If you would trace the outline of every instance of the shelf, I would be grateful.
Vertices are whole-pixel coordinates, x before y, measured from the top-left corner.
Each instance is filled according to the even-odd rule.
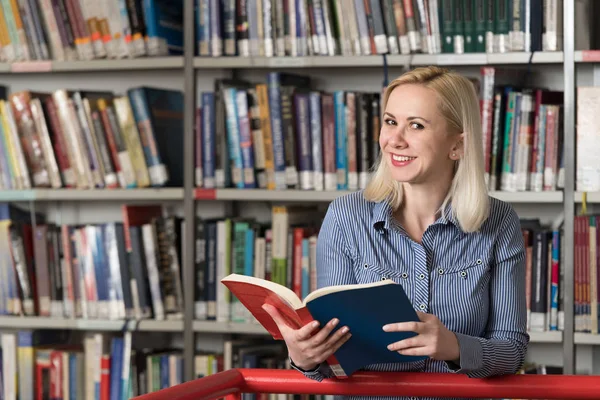
[[[244,323],[224,322],[202,321],[196,320],[193,324],[193,329],[195,332],[212,333],[216,333],[241,334],[268,335],[268,333],[259,323]]]
[[[125,321],[121,320],[105,320],[83,319],[64,319],[45,317],[4,316],[3,316],[0,319],[0,329],[53,329],[58,330],[62,329],[69,330],[100,331],[123,331],[125,326]],[[136,321],[128,321],[127,330],[149,331],[162,332],[179,332],[183,331],[183,321],[175,321],[141,320],[136,328]]]
[[[150,188],[146,189],[92,189],[88,190],[68,189],[43,189],[21,190],[6,190],[0,191],[0,201],[132,201],[143,200],[156,201],[179,200],[183,200],[183,189],[179,188]]]
[[[10,64],[0,64],[0,73],[39,73],[62,72],[81,72],[104,71],[148,70],[182,69],[184,64],[183,57],[177,56],[169,57],[143,57],[131,59],[104,59],[85,61],[36,61],[18,62]]]
[[[231,68],[315,68],[348,67],[383,67],[383,55],[353,56],[337,56],[275,57],[195,57],[194,64],[195,68],[200,69]],[[532,53],[518,52],[513,53],[492,54],[480,53],[458,54],[443,54],[431,55],[425,54],[403,55],[387,55],[387,66],[432,65],[476,65],[499,64],[527,64]],[[538,64],[549,63],[563,63],[563,52],[536,52],[533,56],[532,63]]]
[[[383,55],[351,56],[337,56],[275,57],[194,57],[194,65],[195,69],[218,69],[222,68],[233,69],[258,68],[326,68],[349,67],[383,67]],[[0,73],[36,73],[147,70],[183,69],[184,63],[184,58],[180,56],[168,57],[145,57],[130,59],[104,59],[85,61],[33,61],[10,63],[0,63]],[[528,64],[532,53],[526,52],[512,52],[510,53],[492,53],[438,54],[386,55],[388,66],[395,67],[401,66],[438,65],[456,66],[479,65]],[[531,61],[534,64],[558,64],[563,62],[563,52],[535,52]],[[583,63],[590,62],[600,62],[600,50],[575,51],[575,62]]]
[[[0,329],[31,330],[40,329],[61,330],[102,331],[124,331],[125,321],[121,320],[68,319],[61,319],[46,317],[0,316]],[[195,320],[193,324],[193,331],[199,333],[227,334],[260,335],[269,336],[268,332],[258,323],[246,323],[203,321]],[[154,320],[148,319],[139,321],[128,321],[126,330],[131,331],[156,332],[183,332],[183,320]],[[563,333],[559,331],[550,331],[548,332],[530,332],[530,343],[561,343]],[[575,333],[575,344],[600,345],[600,335]]]
[[[218,200],[241,201],[269,201],[276,202],[280,201],[291,202],[329,202],[341,196],[352,193],[351,191],[312,191],[290,190],[243,189],[200,189],[195,189],[195,196],[197,200]],[[491,192],[492,196],[507,202],[514,203],[561,203],[563,197],[560,191],[554,192]]]
[[[579,333],[575,332],[574,338],[575,344],[582,345],[600,345],[600,334],[583,333]]]
[[[586,198],[587,196],[587,203],[600,203],[600,192],[588,192]],[[575,202],[577,203],[581,203],[583,199],[583,193],[581,192],[576,192],[574,198],[575,196]]]
[[[562,343],[563,332],[559,331],[546,331],[544,332],[529,332],[530,338],[530,343]]]
[[[600,50],[585,50],[581,51],[575,51],[574,56],[574,61],[577,63],[595,63],[600,62]]]

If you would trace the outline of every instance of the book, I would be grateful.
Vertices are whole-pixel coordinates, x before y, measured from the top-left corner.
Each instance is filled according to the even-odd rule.
[[[337,378],[346,378],[363,367],[371,364],[409,362],[427,359],[423,356],[405,356],[386,348],[389,344],[415,336],[415,332],[385,332],[381,329],[385,324],[410,321],[419,321],[418,316],[401,285],[389,280],[378,281],[373,283],[331,286],[318,289],[310,293],[302,300],[289,288],[267,280],[239,274],[231,274],[220,280],[276,340],[283,340],[282,334],[271,317],[261,306],[265,303],[276,307],[288,325],[294,329],[298,329],[314,320],[319,321],[321,328],[332,319],[337,317],[340,322],[332,332],[344,326],[348,326],[352,336],[326,361]]]

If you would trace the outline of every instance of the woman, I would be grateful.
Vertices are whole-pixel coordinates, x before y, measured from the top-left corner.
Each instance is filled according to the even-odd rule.
[[[317,246],[318,286],[365,283],[381,279],[392,279],[402,285],[418,313],[421,322],[393,324],[382,329],[392,331],[414,331],[416,336],[390,345],[389,349],[407,355],[426,355],[428,359],[420,362],[368,366],[369,371],[413,371],[462,373],[474,378],[515,373],[523,364],[529,339],[526,329],[524,246],[518,216],[510,205],[488,196],[483,170],[482,139],[478,99],[472,83],[466,78],[438,67],[416,68],[399,77],[387,87],[383,97],[383,122],[379,139],[381,156],[372,180],[366,190],[341,197],[331,203],[322,225]],[[273,307],[264,306],[282,330],[293,366],[316,381],[333,375],[324,361],[353,334],[340,328],[330,335],[337,321],[333,321],[320,329],[310,323],[297,331],[286,327]]]

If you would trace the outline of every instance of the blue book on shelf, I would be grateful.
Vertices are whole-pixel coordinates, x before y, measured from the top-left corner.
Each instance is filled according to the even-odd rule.
[[[401,285],[390,280],[378,281],[373,283],[324,287],[314,291],[302,300],[289,288],[270,281],[245,275],[232,274],[220,280],[224,284],[268,331],[277,340],[282,340],[281,333],[268,313],[261,308],[266,303],[276,307],[290,326],[296,329],[314,320],[319,321],[321,328],[335,317],[340,321],[336,329],[348,326],[352,335],[350,339],[341,346],[327,362],[336,376],[340,378],[348,377],[358,370],[368,365],[384,363],[399,363],[420,361],[428,358],[421,356],[406,356],[387,349],[389,344],[415,336],[415,332],[384,332],[383,326],[390,323],[413,321],[419,321],[417,314]]]

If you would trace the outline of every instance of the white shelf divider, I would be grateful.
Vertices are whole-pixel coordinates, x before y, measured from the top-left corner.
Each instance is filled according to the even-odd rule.
[[[352,193],[352,191],[324,191],[280,190],[252,189],[218,189],[214,191],[210,190],[210,195],[205,195],[206,191],[198,188],[196,197],[201,200],[243,201],[261,201],[284,202],[329,202],[344,195]],[[558,191],[550,192],[491,192],[490,195],[501,200],[512,203],[554,203],[558,204],[562,202],[562,192]]]
[[[600,345],[600,334],[596,334],[586,333],[576,332],[574,336],[575,344],[580,345]]]
[[[125,327],[125,320],[119,320],[72,319],[47,317],[7,316],[2,316],[0,319],[0,329],[12,329],[16,330],[39,329],[56,329],[92,331],[122,331]],[[152,331],[165,332],[179,332],[183,330],[183,321],[179,320],[175,321],[142,320],[138,322],[134,321],[128,321],[126,330]]]
[[[353,56],[338,56],[274,57],[194,57],[194,68],[200,69],[235,68],[239,69],[248,68],[323,68],[346,67],[383,67],[383,55]],[[531,56],[530,52],[514,52],[510,53],[487,54],[483,53],[457,54],[438,54],[386,55],[388,66],[429,65],[438,65],[457,66],[499,64],[528,64]],[[535,52],[531,61],[533,64],[563,63],[563,52]]]
[[[600,192],[587,192],[586,197],[587,202],[590,203],[600,203]],[[583,201],[583,192],[576,192],[575,195],[575,202],[578,203],[582,203]]]
[[[254,323],[217,322],[211,321],[200,321],[196,320],[193,324],[194,331],[200,333],[241,334],[264,335],[268,335],[268,333],[260,324]]]
[[[136,201],[141,200],[158,201],[179,200],[183,199],[183,188],[145,188],[143,189],[92,189],[88,190],[68,189],[43,189],[21,190],[8,190],[0,191],[0,201],[105,201]]]
[[[530,338],[530,343],[562,343],[562,336],[563,336],[561,331],[548,331],[544,332],[529,332]]]

